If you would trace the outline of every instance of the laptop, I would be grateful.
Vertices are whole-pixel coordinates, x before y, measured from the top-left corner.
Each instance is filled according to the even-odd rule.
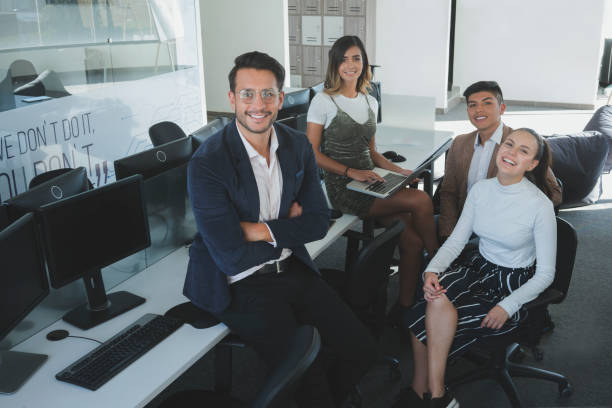
[[[427,168],[440,156],[449,148],[452,143],[452,139],[449,139],[437,148],[422,161],[419,163],[410,176],[406,176],[392,171],[376,167],[372,170],[385,179],[385,182],[380,181],[370,182],[364,182],[353,180],[347,184],[347,189],[370,195],[384,199],[394,194],[395,192],[409,184],[418,177],[422,170]]]

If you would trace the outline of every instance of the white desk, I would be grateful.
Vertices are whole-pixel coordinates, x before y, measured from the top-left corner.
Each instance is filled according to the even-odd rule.
[[[453,138],[454,133],[449,131],[423,130],[387,126],[383,124],[378,124],[376,134],[376,144],[377,150],[381,153],[389,150],[393,150],[405,157],[406,161],[397,164],[401,167],[413,169],[424,159],[436,150],[440,146],[447,141]]]
[[[147,298],[144,304],[88,331],[82,331],[60,320],[18,345],[12,350],[48,354],[49,358],[15,395],[0,395],[0,406],[4,408],[15,407],[21,408],[60,407],[64,408],[127,407],[143,407],[220,341],[230,330],[223,324],[204,329],[196,329],[189,325],[185,325],[125,369],[95,392],[55,379],[55,374],[97,346],[93,341],[75,338],[69,338],[55,342],[48,341],[45,336],[50,330],[65,329],[72,335],[89,337],[103,342],[146,313],[162,314],[173,306],[187,301],[182,292],[188,261],[188,249],[181,248],[119,285],[112,290],[126,290]],[[313,258],[317,256],[352,225],[359,218],[349,215],[343,215],[334,224],[324,239],[307,244],[307,249]]]

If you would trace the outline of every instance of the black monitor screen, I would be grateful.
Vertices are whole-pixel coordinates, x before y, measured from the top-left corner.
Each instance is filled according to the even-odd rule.
[[[9,225],[9,221],[8,206],[4,204],[0,204],[0,231]]]
[[[42,226],[50,280],[53,287],[58,288],[122,259],[145,248],[150,245],[149,226],[147,220],[142,189],[142,177],[136,175],[119,181],[42,207],[39,211]]]
[[[186,137],[170,142],[118,160],[114,161],[115,176],[117,180],[136,174],[141,174],[145,180],[161,173],[169,169],[176,167],[189,161],[193,150],[192,142],[190,137]]]
[[[0,339],[6,336],[49,292],[49,288],[44,267],[44,261],[34,214],[30,213],[22,217],[0,232],[0,260],[2,265],[0,272]]]
[[[220,117],[211,121],[201,128],[191,134],[192,139],[193,143],[193,152],[207,139],[214,134],[220,131],[226,124],[230,122],[230,119],[226,117]]]
[[[30,189],[25,192],[7,200],[9,216],[9,220],[15,220],[28,212],[34,211],[43,205],[54,202],[61,199],[75,195],[88,190],[89,186],[85,167],[79,167],[57,176]]]

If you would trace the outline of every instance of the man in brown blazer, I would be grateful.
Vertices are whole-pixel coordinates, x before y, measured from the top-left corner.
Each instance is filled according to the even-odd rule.
[[[477,129],[471,133],[460,135],[455,138],[446,158],[445,173],[440,189],[440,214],[438,224],[438,231],[441,242],[448,238],[455,226],[461,213],[469,190],[473,184],[482,179],[496,177],[497,169],[495,163],[495,159],[499,146],[513,130],[502,123],[501,116],[505,110],[506,106],[503,102],[502,92],[498,84],[493,81],[480,81],[468,86],[463,95],[466,99],[468,116],[470,121]],[[559,205],[562,200],[562,192],[550,167],[547,179],[552,195],[552,200],[555,206]]]

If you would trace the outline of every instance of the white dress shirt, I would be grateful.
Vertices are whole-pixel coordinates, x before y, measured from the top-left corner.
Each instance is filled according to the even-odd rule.
[[[259,196],[259,223],[278,218],[280,206],[283,183],[282,174],[276,153],[278,146],[278,140],[273,126],[270,137],[270,164],[268,165],[266,158],[258,153],[244,137],[237,126],[241,139],[247,152],[253,171],[257,185]],[[280,258],[267,262],[263,264],[254,266],[234,276],[228,276],[228,282],[231,284],[247,277],[251,275],[267,263],[272,263],[283,260],[289,257],[292,253],[291,249],[283,248]],[[268,227],[273,240],[270,244],[276,247],[276,242],[273,233]]]
[[[522,268],[530,266],[537,260],[535,275],[498,304],[511,316],[517,312],[523,304],[532,300],[551,284],[554,278],[556,258],[556,221],[552,202],[541,190],[525,178],[518,183],[506,186],[501,185],[496,177],[477,182],[469,193],[460,217],[452,233],[439,250],[427,267],[426,272],[443,273],[461,252],[473,232],[479,236],[479,252],[488,261],[501,266],[513,268]]]
[[[479,143],[480,139],[480,135],[479,132],[476,136],[474,144],[474,151],[470,165],[468,176],[467,188],[467,192],[469,192],[474,184],[478,181],[487,178],[487,174],[492,155],[496,145],[500,144],[503,133],[503,124],[500,120],[500,124],[491,137],[483,145]]]

